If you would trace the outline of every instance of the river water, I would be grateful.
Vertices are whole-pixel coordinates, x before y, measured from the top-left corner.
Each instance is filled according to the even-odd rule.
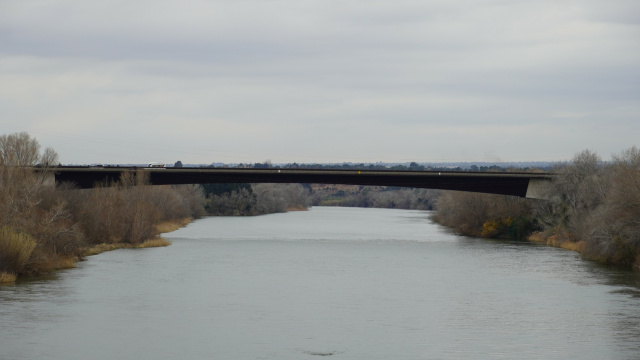
[[[640,359],[640,274],[603,267],[580,259],[574,252],[527,243],[488,240],[455,236],[442,227],[429,222],[427,212],[401,210],[315,207],[309,211],[253,217],[215,217],[202,219],[166,236],[174,245],[164,248],[113,251],[89,258],[74,269],[59,272],[47,278],[28,279],[11,286],[0,286],[0,359],[319,359]]]

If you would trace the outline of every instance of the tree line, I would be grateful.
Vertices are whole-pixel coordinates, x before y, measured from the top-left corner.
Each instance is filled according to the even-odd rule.
[[[311,205],[311,201],[309,189],[301,184],[210,184],[203,186],[206,194],[206,203],[205,207],[208,215],[219,216],[250,216],[284,212],[294,210],[302,210],[306,209]]]
[[[633,147],[605,162],[594,152],[587,150],[578,153],[570,162],[557,165],[553,170],[558,176],[546,185],[545,196],[548,200],[533,200],[512,197],[447,191],[439,198],[433,219],[438,223],[455,228],[460,234],[487,237],[529,239],[576,250],[582,253],[585,258],[608,264],[613,264],[636,269],[640,268],[640,149]]]
[[[148,179],[141,173],[128,173],[114,184],[104,184],[93,189],[77,190],[70,184],[55,187],[52,181],[51,166],[58,165],[58,154],[49,147],[40,152],[40,144],[26,132],[0,136],[0,281],[13,281],[17,275],[47,271],[58,268],[70,266],[84,255],[88,249],[97,244],[139,246],[149,240],[157,240],[160,233],[158,225],[164,222],[172,222],[204,215],[204,196],[201,187],[191,185],[169,186],[146,186]]]
[[[489,165],[480,165],[482,166],[472,165],[464,168],[461,166],[441,166],[420,164],[413,162],[406,164],[393,164],[391,165],[383,163],[331,163],[327,164],[319,163],[292,163],[275,165],[268,161],[261,163],[246,164],[242,163],[232,166],[225,165],[222,167],[257,168],[309,169],[338,170],[359,170],[400,171],[461,171],[484,172],[490,171],[495,172],[502,172],[509,171],[510,167],[500,166],[495,164]],[[182,163],[179,161],[173,166],[181,167]],[[528,167],[519,170],[524,171],[529,171],[532,169]],[[205,167],[214,167],[214,165],[209,165]]]
[[[320,184],[312,186],[311,197],[311,204],[315,206],[367,207],[374,208],[406,209],[419,210],[433,210],[440,192],[439,190],[377,186],[346,185],[342,186]]]
[[[207,195],[207,202],[206,209],[209,215],[230,216],[246,216],[306,209],[310,206],[328,206],[428,210],[433,210],[440,191],[429,189],[416,189],[380,186],[340,185],[320,184],[211,184],[203,186]]]
[[[53,167],[59,164],[58,155],[52,148],[42,149],[37,140],[25,132],[0,136],[0,282],[14,281],[18,275],[43,272],[70,266],[91,252],[118,247],[161,246],[169,243],[159,237],[165,223],[172,227],[206,215],[255,215],[307,208],[310,203],[308,190],[297,184],[263,184],[183,185],[149,186],[148,175],[141,171],[125,173],[117,182],[100,184],[93,189],[75,189],[72,183],[56,186],[52,183]]]

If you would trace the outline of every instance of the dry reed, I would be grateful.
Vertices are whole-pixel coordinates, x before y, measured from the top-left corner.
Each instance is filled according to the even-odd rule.
[[[15,230],[9,227],[0,227],[0,272],[19,274],[23,268],[24,268],[37,244],[33,238],[27,234]]]
[[[16,281],[17,277],[17,275],[13,273],[1,272],[0,273],[0,284],[4,284],[13,283]]]

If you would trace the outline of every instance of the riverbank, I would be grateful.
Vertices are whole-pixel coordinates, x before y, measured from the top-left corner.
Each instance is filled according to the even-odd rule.
[[[544,200],[521,199],[512,197],[456,192],[444,192],[439,199],[434,220],[441,224],[454,228],[461,234],[474,236],[524,239],[577,251],[587,260],[634,270],[640,269],[640,175],[640,149],[633,147],[613,157],[611,161],[605,162],[596,154],[586,150],[576,155],[571,162],[557,165],[554,180],[546,183],[541,190]]]
[[[160,236],[160,234],[172,232],[186,226],[192,222],[195,218],[189,217],[170,221],[166,221],[156,224],[158,236],[146,240],[139,244],[133,244],[121,242],[106,243],[102,243],[80,249],[79,255],[42,257],[34,261],[36,264],[32,265],[31,274],[38,274],[47,273],[59,270],[74,268],[78,262],[82,261],[87,257],[118,249],[138,249],[145,248],[162,247],[171,245],[170,241]],[[8,284],[15,283],[20,274],[5,272],[0,272],[0,284]]]
[[[309,207],[301,205],[293,205],[295,206],[291,206],[286,209],[286,212],[291,212],[304,211],[308,211],[309,209]]]
[[[584,241],[573,241],[569,239],[564,238],[558,235],[546,236],[539,232],[535,232],[530,235],[527,239],[528,241],[538,243],[544,244],[550,246],[562,248],[568,250],[574,251],[579,253],[583,253],[585,244]]]
[[[174,185],[148,186],[148,174],[141,172],[127,172],[118,181],[88,189],[78,189],[67,183],[51,186],[50,173],[44,166],[35,171],[33,166],[39,157],[39,144],[26,133],[20,133],[3,137],[13,145],[4,151],[7,157],[18,159],[29,150],[29,162],[13,164],[0,163],[0,181],[2,188],[0,199],[0,283],[15,282],[19,277],[44,273],[72,267],[85,256],[117,248],[128,247],[132,248],[166,246],[168,242],[159,238],[160,234],[183,226],[186,218],[195,218],[205,215],[205,198],[201,187],[194,185]]]
[[[171,245],[170,241],[160,236],[160,234],[172,232],[186,226],[194,220],[194,218],[191,217],[187,218],[179,219],[171,221],[165,221],[155,225],[158,233],[158,236],[153,238],[148,239],[139,244],[132,244],[119,242],[113,243],[103,243],[88,248],[83,251],[81,255],[83,257],[95,255],[107,251],[126,248],[131,249],[162,247]]]
[[[594,261],[602,264],[619,266],[619,264],[610,262],[607,258],[597,256],[586,251],[587,244],[584,240],[575,241],[556,234],[557,235],[545,236],[541,232],[537,232],[530,235],[527,240],[531,242],[539,243],[554,247],[562,248],[568,250],[574,251],[578,253],[587,260]],[[632,263],[628,267],[635,271],[640,271],[640,255],[638,255]]]

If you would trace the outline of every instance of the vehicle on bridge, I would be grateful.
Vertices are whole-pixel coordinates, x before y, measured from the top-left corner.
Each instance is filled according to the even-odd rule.
[[[165,164],[163,163],[152,162],[148,164],[149,169],[150,168],[164,168],[165,166]]]

